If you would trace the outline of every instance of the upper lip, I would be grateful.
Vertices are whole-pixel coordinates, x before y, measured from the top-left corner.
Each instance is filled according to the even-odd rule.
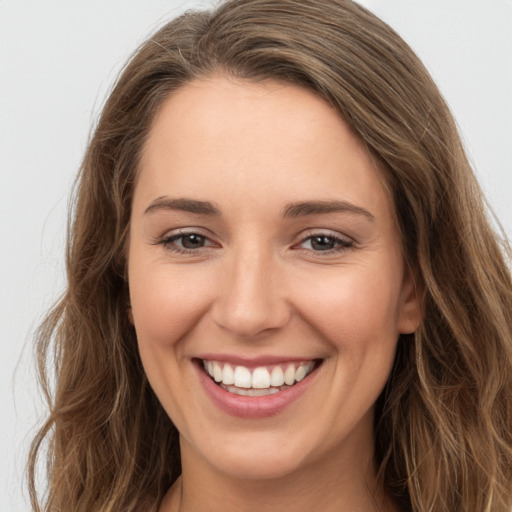
[[[196,356],[195,359],[201,359],[201,360],[222,362],[237,366],[243,366],[249,368],[289,363],[296,363],[314,361],[321,359],[317,357],[282,356],[274,355],[263,355],[255,357],[247,357],[230,354],[202,354]]]

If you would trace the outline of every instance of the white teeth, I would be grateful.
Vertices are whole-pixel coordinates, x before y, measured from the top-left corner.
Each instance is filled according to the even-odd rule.
[[[234,374],[234,386],[241,388],[251,388],[251,375],[250,371],[246,368],[242,366],[236,366]]]
[[[286,385],[293,385],[295,381],[295,368],[293,364],[289,364],[284,373],[284,381]]]
[[[266,389],[270,387],[271,383],[270,375],[268,371],[265,367],[258,367],[253,371],[252,378],[252,388],[259,389]]]
[[[231,385],[234,384],[234,372],[232,366],[229,364],[225,364],[222,373],[222,380],[223,384],[227,385]]]
[[[295,379],[298,383],[299,382],[304,379],[304,378],[306,375],[306,367],[305,365],[301,365],[297,370],[295,374]]]
[[[275,387],[279,387],[283,385],[284,383],[284,374],[282,368],[279,366],[275,366],[272,370],[270,377],[270,382],[271,386]]]
[[[282,365],[275,365],[269,372],[269,367],[262,366],[256,368],[252,371],[243,366],[237,366],[234,368],[231,364],[214,361],[203,361],[203,365],[206,371],[214,380],[227,390],[231,392],[247,396],[259,396],[276,393],[302,380],[310,373],[314,366],[314,362],[302,363],[288,363],[283,371]]]
[[[215,381],[217,382],[221,382],[222,380],[222,370],[220,364],[216,362],[214,362],[213,365],[213,376]]]

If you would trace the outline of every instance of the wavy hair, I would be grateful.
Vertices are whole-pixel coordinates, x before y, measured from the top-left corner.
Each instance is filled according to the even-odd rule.
[[[417,512],[510,512],[512,505],[512,286],[506,242],[493,232],[482,195],[465,154],[453,119],[433,80],[409,47],[390,27],[362,7],[348,0],[229,0],[210,11],[186,13],[164,26],[140,47],[121,74],[104,107],[83,159],[73,199],[66,258],[67,289],[39,329],[37,345],[41,382],[49,404],[49,415],[32,444],[29,465],[30,492],[34,511],[117,511],[156,510],[163,496],[181,472],[178,433],[151,390],[140,362],[134,330],[127,317],[126,248],[131,206],[140,155],[156,112],[171,92],[197,78],[217,73],[254,81],[274,79],[309,88],[332,105],[379,162],[383,180],[392,197],[406,262],[416,277],[422,296],[424,320],[417,332],[400,338],[393,370],[378,403],[375,421],[377,467],[384,488],[406,510]],[[47,464],[48,486],[42,497],[37,494],[36,470],[43,456]]]

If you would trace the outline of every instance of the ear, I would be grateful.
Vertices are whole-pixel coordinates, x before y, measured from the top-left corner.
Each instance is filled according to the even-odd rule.
[[[400,301],[398,314],[397,327],[400,334],[409,334],[415,332],[420,325],[423,319],[423,289],[418,283],[419,279],[416,278],[411,270],[407,269],[403,279],[400,297]]]

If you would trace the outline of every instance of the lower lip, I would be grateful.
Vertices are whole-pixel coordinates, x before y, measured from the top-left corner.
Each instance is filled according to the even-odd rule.
[[[201,363],[195,364],[201,382],[206,392],[216,406],[226,413],[235,416],[243,418],[263,418],[277,415],[294,402],[305,392],[317,372],[315,370],[304,379],[291,387],[277,393],[263,396],[253,397],[243,396],[228,392],[218,385],[205,373],[200,365]]]

